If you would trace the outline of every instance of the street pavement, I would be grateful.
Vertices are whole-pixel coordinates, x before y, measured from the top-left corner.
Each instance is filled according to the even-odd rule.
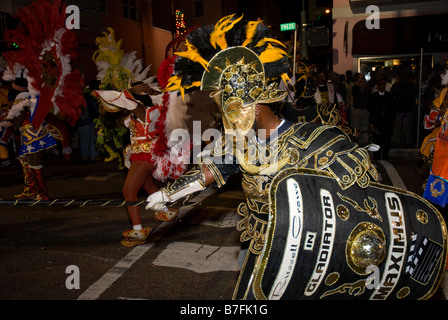
[[[236,228],[239,217],[235,210],[243,198],[240,182],[241,177],[236,175],[221,189],[211,187],[191,200],[198,204],[180,208],[180,216],[174,223],[164,223],[154,220],[151,212],[142,209],[143,224],[151,226],[153,231],[148,242],[142,246],[127,248],[120,245],[121,232],[131,227],[125,207],[71,206],[0,206],[0,300],[223,300],[231,299],[239,272],[238,259],[240,248],[239,233]],[[48,188],[52,199],[104,200],[122,199],[121,191],[127,170],[119,170],[116,162],[83,162],[75,156],[73,160],[58,158],[47,159],[45,169]],[[393,150],[389,160],[375,162],[383,183],[405,188],[419,194],[425,178],[416,171],[418,160],[417,150]],[[23,191],[23,181],[20,164],[15,160],[12,165],[0,169],[0,199],[10,199]],[[444,281],[431,300],[445,300]],[[147,196],[142,193],[140,197],[143,201]]]

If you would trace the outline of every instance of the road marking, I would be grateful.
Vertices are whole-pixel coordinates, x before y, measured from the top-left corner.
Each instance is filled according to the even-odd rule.
[[[121,260],[115,265],[105,274],[82,293],[78,298],[78,300],[95,300],[117,280],[139,259],[155,244],[153,243],[147,243],[135,247]],[[197,202],[203,201],[203,200],[217,191],[217,188],[208,188],[191,200]],[[182,217],[194,207],[182,207],[179,211],[179,216]],[[171,223],[161,223],[153,232],[163,228]]]
[[[222,207],[210,206],[206,206],[203,211],[199,213],[194,217],[192,218],[191,222],[213,227],[218,228],[235,228],[242,217],[237,213],[236,209],[225,209],[224,211]]]
[[[141,257],[155,244],[153,243],[147,243],[136,247],[130,252],[97,281],[93,284],[85,291],[78,297],[78,300],[95,300],[108,288],[117,280]]]
[[[379,160],[378,162],[384,167],[387,173],[391,180],[393,186],[399,188],[406,190],[407,190],[406,186],[398,173],[394,167],[388,162],[383,160]]]
[[[240,249],[240,246],[236,247],[223,247],[207,245],[197,243],[175,242],[168,245],[168,247],[160,253],[158,257],[152,263],[159,266],[181,268],[193,271],[197,273],[206,273],[220,271],[239,271],[237,260]]]

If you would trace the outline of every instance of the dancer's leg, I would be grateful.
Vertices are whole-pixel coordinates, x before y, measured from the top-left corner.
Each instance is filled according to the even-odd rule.
[[[151,174],[153,166],[151,163],[143,161],[136,161],[131,164],[131,166],[129,170],[122,190],[125,201],[137,201],[138,192],[143,186],[144,188],[147,181]],[[131,221],[133,226],[141,225],[141,217],[140,208],[137,206],[127,206],[128,212]]]

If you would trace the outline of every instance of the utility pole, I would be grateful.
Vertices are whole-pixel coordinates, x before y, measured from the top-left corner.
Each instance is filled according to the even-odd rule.
[[[301,32],[300,36],[301,54],[301,60],[307,60],[308,58],[308,49],[307,28],[307,16],[305,6],[305,0],[302,0],[301,19]]]

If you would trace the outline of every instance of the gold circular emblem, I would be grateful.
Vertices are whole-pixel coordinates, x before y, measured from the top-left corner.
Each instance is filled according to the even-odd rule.
[[[344,221],[348,220],[349,216],[350,216],[350,212],[349,212],[348,208],[343,205],[338,205],[337,208],[337,213],[339,218]]]
[[[426,224],[428,221],[428,216],[426,212],[422,210],[418,210],[416,214],[417,218],[422,224]]]
[[[410,291],[410,288],[408,287],[404,287],[402,288],[398,291],[396,295],[398,299],[402,299],[409,295]]]
[[[353,229],[346,243],[346,260],[350,268],[357,273],[363,275],[367,274],[366,268],[373,264],[377,266],[384,260],[386,253],[386,238],[381,228],[373,223],[366,222],[362,222]]]
[[[327,276],[325,280],[325,284],[328,286],[332,286],[334,284],[339,280],[340,276],[338,272],[332,272]]]
[[[319,165],[325,165],[328,161],[329,159],[327,157],[323,157],[318,160]]]
[[[298,150],[294,148],[288,148],[285,152],[286,156],[288,159],[288,163],[291,165],[293,165],[297,163],[300,159],[300,154]]]

